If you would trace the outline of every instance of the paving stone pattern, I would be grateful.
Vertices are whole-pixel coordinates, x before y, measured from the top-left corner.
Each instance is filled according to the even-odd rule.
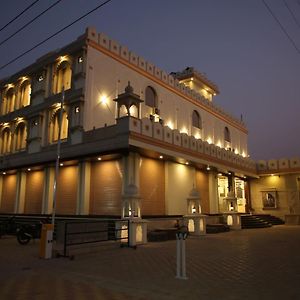
[[[53,299],[157,299],[296,299],[300,299],[300,226],[291,226],[279,225],[271,228],[257,229],[246,229],[239,231],[233,231],[200,237],[189,237],[186,242],[187,262],[187,280],[180,280],[175,278],[176,263],[176,241],[152,243],[139,247],[135,250],[130,248],[121,248],[116,244],[103,244],[99,247],[93,249],[92,253],[78,253],[73,261],[63,258],[48,260],[39,259],[37,255],[39,246],[37,241],[26,246],[18,245],[14,237],[0,238],[0,299]]]

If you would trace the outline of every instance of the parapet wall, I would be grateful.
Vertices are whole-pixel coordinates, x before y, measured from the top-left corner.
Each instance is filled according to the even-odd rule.
[[[257,163],[257,167],[258,173],[278,173],[295,171],[300,170],[300,158],[298,157],[297,157],[289,159],[287,158],[278,159],[278,160],[274,159],[270,160],[259,160]]]
[[[143,58],[137,55],[133,52],[128,50],[128,48],[111,39],[103,33],[99,33],[93,28],[89,27],[86,31],[86,36],[88,40],[93,42],[99,45],[113,54],[117,56],[133,66],[138,68],[159,80],[164,84],[166,84],[175,89],[186,97],[192,98],[198,102],[202,106],[220,116],[234,123],[239,127],[241,127],[246,130],[245,124],[240,120],[232,116],[226,112],[221,108],[210,101],[206,99],[199,93],[193,90],[181,83],[171,75],[167,73],[151,63],[147,61]],[[206,80],[210,82],[207,78]]]

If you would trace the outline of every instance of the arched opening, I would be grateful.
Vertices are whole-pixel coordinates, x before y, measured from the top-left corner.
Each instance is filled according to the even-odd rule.
[[[8,113],[13,111],[14,110],[15,102],[15,97],[14,88],[9,88],[6,93],[4,103],[4,113]]]
[[[231,138],[230,131],[227,126],[224,129],[224,140],[225,148],[227,149],[231,148]]]
[[[158,107],[157,94],[153,87],[147,86],[145,93],[145,104],[148,106],[153,108],[157,108]]]
[[[19,88],[17,100],[16,106],[17,110],[19,108],[21,108],[30,104],[30,103],[31,85],[29,80],[24,80],[26,81],[22,82]]]
[[[192,126],[199,129],[202,129],[202,123],[200,115],[195,109],[192,114]]]
[[[62,92],[63,88],[65,90],[67,90],[71,88],[71,80],[72,72],[70,63],[67,61],[63,61],[58,65],[55,76],[54,75],[53,89],[53,93],[56,94]]]
[[[9,128],[7,127],[5,128],[4,128],[1,134],[1,154],[5,154],[10,152],[11,150],[11,132]]]
[[[50,143],[54,143],[58,141],[59,137],[59,133],[60,119],[61,109],[58,109],[53,115],[51,119],[49,131],[49,141]],[[61,132],[60,139],[62,140],[67,138],[68,136],[68,118],[67,114],[65,110],[64,109],[62,113],[61,126]]]
[[[129,109],[129,112],[130,116],[138,118],[138,109],[136,105],[131,105]]]
[[[22,122],[23,123],[18,124],[18,125],[15,131],[14,138],[14,147],[15,151],[20,151],[25,149],[26,148],[26,144],[27,134],[26,124]]]
[[[128,116],[128,112],[126,107],[123,103],[123,105],[121,105],[119,113],[119,117],[123,117]]]

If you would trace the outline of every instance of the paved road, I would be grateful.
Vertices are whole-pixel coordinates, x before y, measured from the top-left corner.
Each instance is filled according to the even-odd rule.
[[[187,243],[187,272],[188,280],[179,280],[175,278],[176,241],[172,241],[156,243],[150,243],[136,249],[120,248],[115,244],[106,245],[93,249],[92,253],[86,254],[77,254],[74,261],[63,258],[48,260],[37,259],[38,247],[38,242],[25,246],[18,245],[14,238],[5,238],[0,240],[0,299],[53,299],[166,299],[295,299],[300,299],[300,226],[287,226],[283,225],[265,229],[246,230],[188,238]]]

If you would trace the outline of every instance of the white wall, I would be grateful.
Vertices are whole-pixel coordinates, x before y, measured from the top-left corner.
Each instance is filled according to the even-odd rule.
[[[195,169],[191,167],[181,164],[170,162],[166,162],[165,165],[166,178],[165,185],[165,194],[166,214],[169,215],[187,214],[187,199],[193,187],[194,183],[196,187],[195,176]]]
[[[113,99],[123,92],[129,81],[135,92],[144,100],[144,94],[147,86],[151,86],[156,90],[158,97],[158,104],[160,111],[160,116],[164,121],[166,125],[171,124],[170,127],[184,131],[191,135],[191,118],[193,110],[197,110],[201,117],[203,126],[202,135],[202,139],[206,140],[210,139],[212,143],[224,147],[224,127],[226,126],[230,129],[232,144],[232,148],[237,149],[238,153],[247,155],[247,134],[239,129],[221,119],[205,109],[180,96],[177,92],[165,87],[160,81],[153,80],[122,63],[92,47],[88,46],[87,63],[86,97],[85,108],[84,129],[89,130],[107,125],[115,125],[116,105]],[[148,117],[152,110],[143,103],[141,109],[142,117]],[[108,97],[108,102],[104,105],[100,103],[100,98],[104,95]]]

